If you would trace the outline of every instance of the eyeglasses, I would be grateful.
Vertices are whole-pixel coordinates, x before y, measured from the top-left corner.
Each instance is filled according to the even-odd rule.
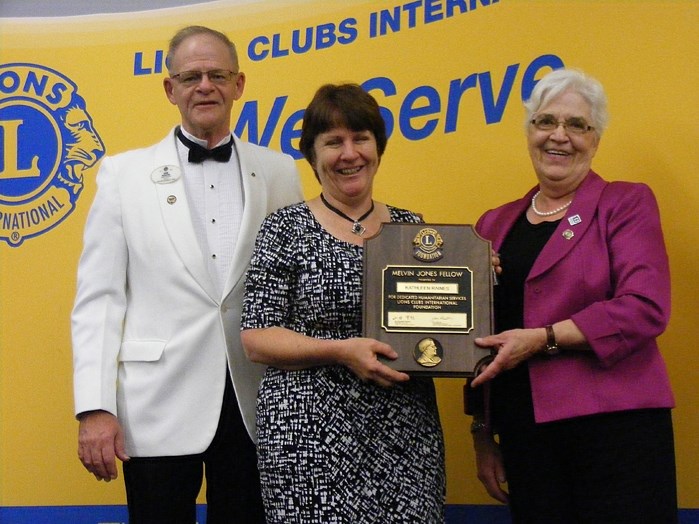
[[[209,81],[217,85],[224,85],[231,81],[238,73],[229,70],[217,69],[207,71],[185,71],[172,75],[171,78],[179,81],[184,87],[190,87],[200,84],[205,74],[209,80]]]
[[[580,117],[571,117],[563,121],[559,121],[552,114],[540,114],[529,122],[537,129],[543,131],[554,131],[558,126],[562,125],[566,131],[572,134],[579,135],[585,134],[589,131],[594,129],[594,127],[590,126],[584,118]]]

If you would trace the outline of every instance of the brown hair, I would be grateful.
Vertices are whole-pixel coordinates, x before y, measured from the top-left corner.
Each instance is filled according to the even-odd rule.
[[[360,86],[352,83],[338,85],[326,84],[319,88],[304,113],[301,136],[299,146],[300,150],[312,167],[315,160],[314,142],[318,135],[337,127],[344,127],[355,132],[368,130],[372,132],[377,144],[377,150],[379,158],[383,155],[387,142],[385,123],[381,115],[379,106],[375,99]]]

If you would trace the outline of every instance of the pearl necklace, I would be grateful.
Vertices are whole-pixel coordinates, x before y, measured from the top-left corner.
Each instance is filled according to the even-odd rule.
[[[372,200],[370,209],[365,213],[361,216],[355,220],[350,217],[329,203],[321,192],[320,196],[321,200],[326,207],[330,210],[346,220],[354,224],[353,225],[350,231],[354,234],[358,236],[362,236],[367,229],[360,223],[364,220],[374,211],[374,204],[373,200]]]
[[[572,199],[565,204],[551,211],[545,212],[539,211],[536,206],[536,199],[540,193],[540,191],[536,191],[538,192],[532,197],[531,204],[532,211],[538,216],[543,217],[547,217],[555,215],[567,209],[572,203]]]

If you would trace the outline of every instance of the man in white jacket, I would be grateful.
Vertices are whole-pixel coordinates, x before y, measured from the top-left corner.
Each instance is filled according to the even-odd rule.
[[[163,82],[167,98],[180,109],[181,121],[159,144],[105,158],[98,173],[98,190],[86,224],[83,251],[78,270],[78,289],[72,317],[75,409],[79,423],[79,458],[96,479],[108,481],[117,477],[116,457],[123,461],[130,524],[195,523],[196,498],[206,473],[208,523],[264,523],[254,443],[255,398],[264,367],[248,362],[241,347],[239,329],[245,274],[259,225],[267,213],[303,199],[295,164],[290,157],[241,141],[230,133],[232,104],[242,96],[246,76],[240,72],[235,47],[224,34],[198,25],[180,30],[171,41],[168,55],[169,75]]]

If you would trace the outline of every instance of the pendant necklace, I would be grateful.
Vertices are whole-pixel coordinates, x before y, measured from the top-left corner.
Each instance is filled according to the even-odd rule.
[[[537,193],[532,197],[531,204],[532,211],[538,216],[543,217],[547,217],[555,215],[560,212],[568,208],[571,204],[572,200],[561,206],[551,211],[543,212],[537,209],[536,204],[536,199],[539,195],[541,191],[537,191]]]
[[[323,203],[327,208],[341,217],[347,220],[353,224],[351,231],[354,235],[362,236],[367,229],[361,225],[361,221],[365,220],[374,210],[374,202],[372,198],[372,200],[370,209],[356,220],[351,218],[347,215],[329,203],[321,191],[320,197]]]

